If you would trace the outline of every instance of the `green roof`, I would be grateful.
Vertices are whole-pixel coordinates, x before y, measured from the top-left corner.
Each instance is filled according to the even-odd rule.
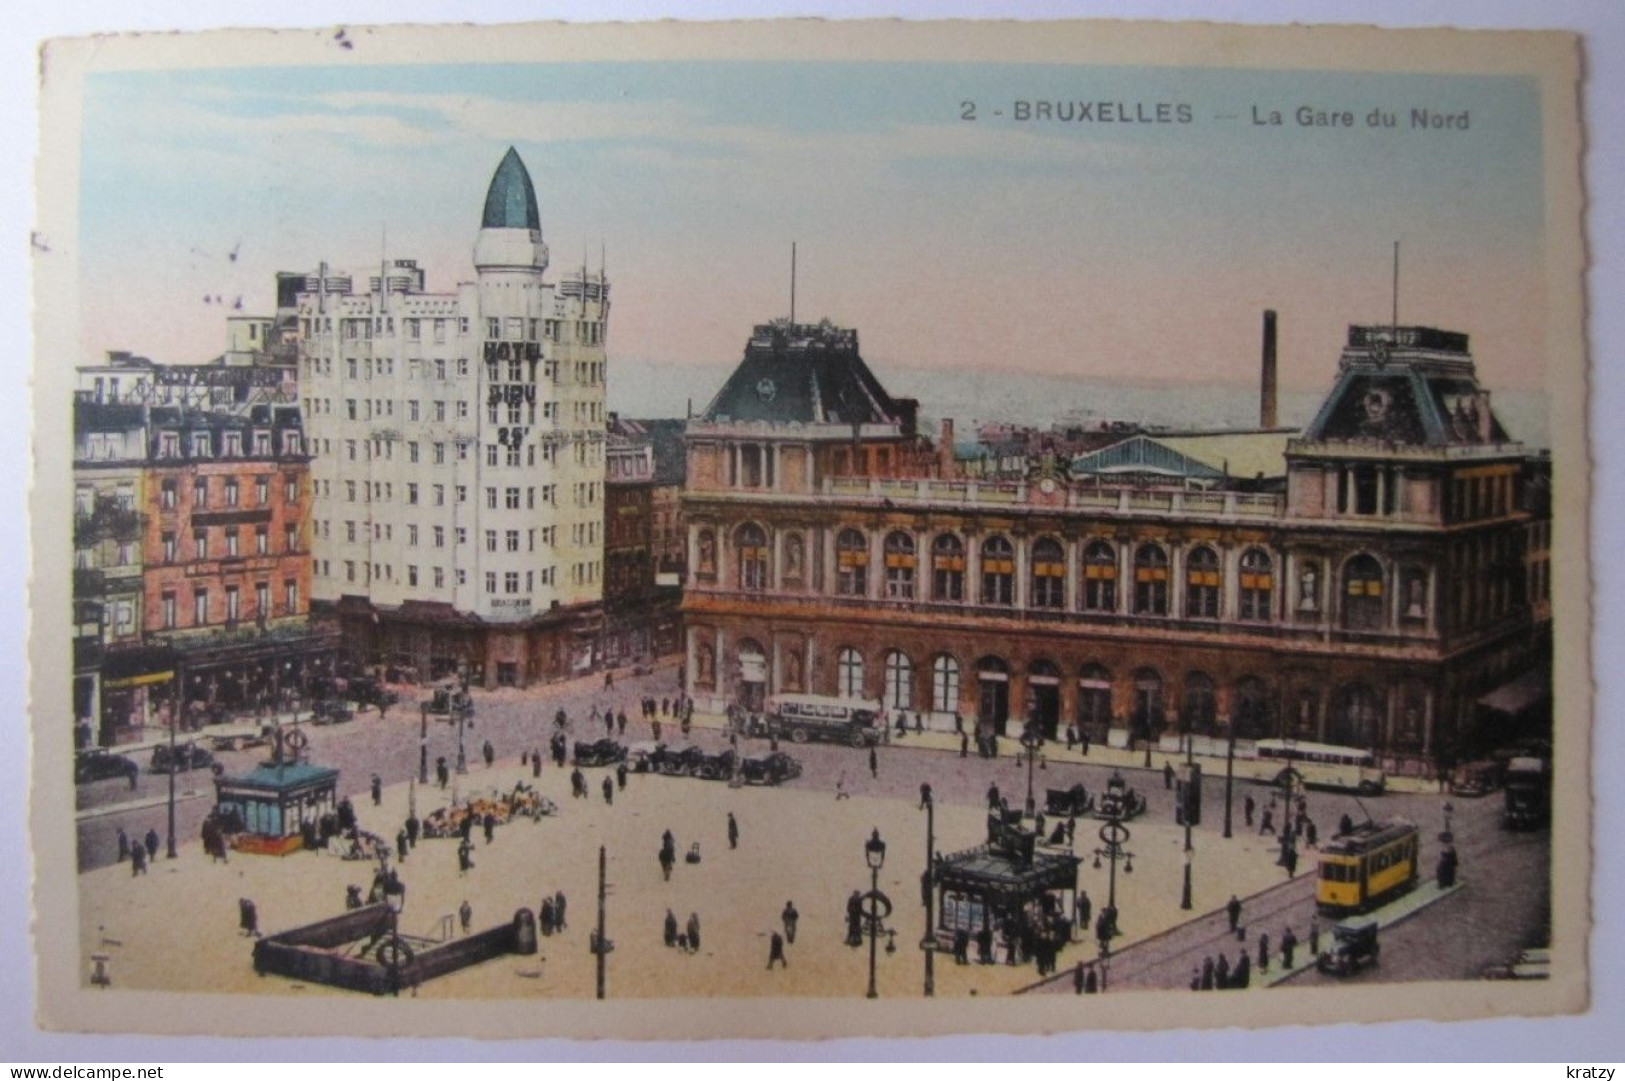
[[[335,783],[340,772],[336,769],[301,762],[283,765],[261,764],[247,774],[239,777],[222,777],[219,782],[220,788],[248,789],[281,792],[302,788],[315,787],[325,783]]]
[[[511,145],[496,170],[487,193],[482,220],[482,228],[510,228],[537,231],[541,229],[536,195],[530,176],[516,150]]]

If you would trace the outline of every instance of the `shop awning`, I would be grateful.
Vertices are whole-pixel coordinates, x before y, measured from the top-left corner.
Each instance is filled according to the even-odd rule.
[[[1550,697],[1551,686],[1549,673],[1539,670],[1527,672],[1500,686],[1478,699],[1478,704],[1491,711],[1512,716],[1521,715]]]

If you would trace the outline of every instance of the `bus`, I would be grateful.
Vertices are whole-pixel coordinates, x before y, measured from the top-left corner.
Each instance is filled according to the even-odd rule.
[[[801,743],[817,740],[846,743],[855,747],[873,746],[882,740],[883,708],[879,701],[800,694],[784,694],[769,697],[766,706],[768,732],[773,736]]]
[[[1371,752],[1351,747],[1292,740],[1264,739],[1256,741],[1252,754],[1244,758],[1237,754],[1236,773],[1264,783],[1279,784],[1289,772],[1295,772],[1305,787],[1355,792],[1366,795],[1378,795],[1386,789],[1386,778]]]

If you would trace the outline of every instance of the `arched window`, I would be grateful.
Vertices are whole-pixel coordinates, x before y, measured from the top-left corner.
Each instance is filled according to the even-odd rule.
[[[766,589],[768,584],[769,551],[766,533],[760,526],[750,523],[740,527],[735,534],[739,588],[744,591],[761,591]]]
[[[1159,616],[1166,615],[1168,611],[1168,583],[1169,571],[1167,554],[1162,548],[1154,544],[1144,544],[1137,549],[1135,555],[1135,614]]]
[[[845,698],[864,698],[865,669],[863,657],[855,648],[844,647],[838,652],[837,667],[837,696]]]
[[[963,543],[956,535],[942,534],[935,538],[932,548],[933,586],[933,599],[937,601],[958,602],[964,600],[964,585],[965,553]]]
[[[916,559],[914,538],[910,534],[900,531],[894,531],[885,537],[884,546],[886,596],[891,599],[913,600],[915,593]]]
[[[1357,683],[1343,686],[1333,698],[1328,730],[1328,741],[1334,744],[1369,749],[1375,749],[1381,725],[1382,703],[1376,692],[1366,685]]]
[[[862,533],[854,529],[845,529],[839,533],[836,540],[837,570],[836,591],[838,595],[860,597],[867,595],[867,574],[868,552],[867,540]]]
[[[1041,538],[1032,546],[1031,605],[1036,608],[1059,609],[1065,607],[1065,556],[1061,544],[1050,538]]]
[[[1429,693],[1425,685],[1411,681],[1400,689],[1399,712],[1396,718],[1392,749],[1396,751],[1415,753],[1420,751],[1423,745],[1429,704]]]
[[[1271,720],[1266,686],[1262,680],[1253,676],[1245,676],[1238,680],[1235,686],[1231,722],[1235,738],[1251,740],[1266,738],[1271,729]]]
[[[1097,742],[1105,739],[1112,717],[1112,677],[1110,671],[1098,664],[1084,666],[1079,677],[1078,708],[1079,724],[1090,739]]]
[[[912,664],[908,657],[900,651],[894,650],[886,653],[884,660],[885,686],[884,693],[884,704],[888,709],[897,710],[913,709],[912,686]]]
[[[1189,618],[1215,619],[1219,617],[1221,588],[1220,565],[1218,554],[1211,547],[1201,546],[1192,550],[1187,558],[1186,573],[1186,606],[1185,615]]]
[[[1385,626],[1383,575],[1381,566],[1373,556],[1359,555],[1350,560],[1344,570],[1343,626],[1347,629],[1360,630],[1380,630]]]
[[[1140,668],[1133,673],[1133,683],[1134,689],[1131,728],[1134,738],[1142,740],[1153,740],[1159,737],[1165,725],[1165,710],[1163,700],[1163,682],[1159,672],[1151,668]]]
[[[1259,548],[1249,548],[1243,554],[1240,561],[1240,619],[1250,621],[1267,621],[1271,618],[1274,581],[1272,561],[1267,552]]]
[[[953,657],[948,655],[939,655],[932,660],[932,710],[941,713],[956,713],[959,708],[961,679],[959,662]]]
[[[1104,541],[1096,541],[1089,544],[1084,553],[1084,584],[1083,607],[1088,611],[1111,612],[1117,609],[1117,554],[1112,545]]]
[[[981,554],[982,588],[980,602],[985,605],[1010,606],[1013,602],[1013,589],[1015,576],[1014,549],[1009,540],[1001,536],[993,536],[983,543]]]
[[[716,536],[712,529],[707,528],[699,531],[695,559],[695,572],[698,577],[707,578],[714,578],[717,573],[716,548]]]
[[[1217,702],[1214,683],[1211,677],[1201,672],[1188,672],[1184,680],[1184,696],[1181,711],[1181,726],[1186,733],[1201,735],[1211,735],[1215,727],[1217,714]]]
[[[980,659],[977,663],[978,697],[978,724],[988,731],[1003,734],[1009,717],[1009,665],[1002,658],[988,656]]]

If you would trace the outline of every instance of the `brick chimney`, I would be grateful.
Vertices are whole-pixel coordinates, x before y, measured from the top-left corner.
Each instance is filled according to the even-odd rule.
[[[1262,363],[1260,396],[1260,427],[1267,429],[1275,428],[1278,424],[1277,401],[1277,340],[1276,311],[1267,309],[1263,315]]]
[[[953,478],[956,474],[955,470],[956,462],[954,450],[954,422],[952,418],[943,418],[940,423],[938,451],[939,477],[946,479]]]

